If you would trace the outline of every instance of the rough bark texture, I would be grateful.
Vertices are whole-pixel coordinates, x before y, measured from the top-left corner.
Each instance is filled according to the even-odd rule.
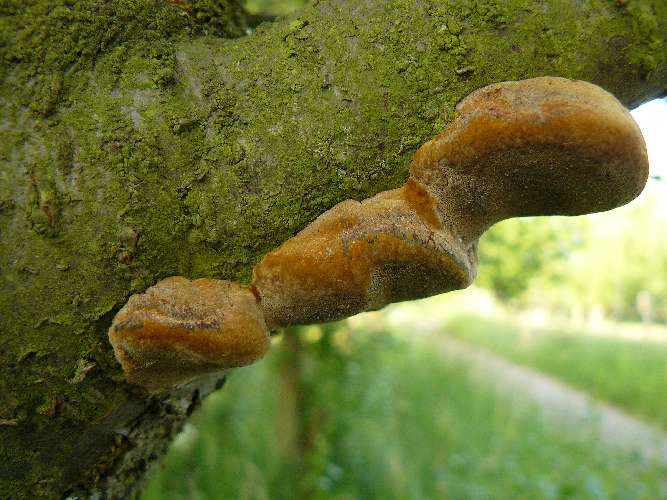
[[[456,102],[475,89],[492,82],[544,75],[564,76],[596,82],[632,106],[667,90],[667,4],[662,0],[322,0],[298,14],[258,28],[246,37],[248,18],[235,0],[84,0],[5,0],[0,5],[0,406],[0,496],[18,498],[78,496],[127,497],[199,400],[216,385],[215,380],[155,398],[125,383],[106,338],[111,318],[130,296],[167,276],[212,277],[244,281],[258,259],[336,203],[350,197],[360,199],[403,184],[414,149],[449,122]]]

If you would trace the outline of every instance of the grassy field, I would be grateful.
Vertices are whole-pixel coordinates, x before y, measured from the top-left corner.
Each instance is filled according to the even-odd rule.
[[[385,333],[350,332],[343,326],[335,331],[301,330],[300,342],[283,340],[261,364],[234,372],[223,390],[209,398],[191,426],[179,438],[145,494],[144,500],[163,499],[442,499],[667,499],[667,468],[607,449],[592,439],[593,429],[562,430],[540,421],[534,409],[495,393],[491,387],[474,382],[462,365],[445,361],[426,347]]]
[[[471,315],[460,315],[449,320],[443,329],[447,334],[496,352],[514,361],[553,375],[599,399],[612,403],[645,420],[654,422],[667,430],[667,343],[641,342],[587,335],[576,331],[528,331],[507,320],[492,319]]]

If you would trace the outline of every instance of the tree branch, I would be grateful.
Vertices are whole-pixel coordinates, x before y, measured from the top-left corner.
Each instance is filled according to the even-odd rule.
[[[70,7],[66,2],[38,0],[31,3],[15,2],[1,6],[0,135],[0,399],[0,492],[19,498],[33,494],[56,497],[68,491],[85,496],[97,491],[112,497],[127,493],[204,394],[215,386],[215,381],[155,399],[124,382],[105,335],[112,317],[129,296],[170,275],[247,280],[256,261],[330,207],[347,198],[361,199],[403,184],[414,149],[450,122],[456,102],[475,89],[495,81],[554,75],[593,81],[633,106],[667,90],[667,5],[661,0],[575,2],[566,0],[460,1],[410,0],[320,1],[293,17],[260,26],[249,36],[232,40],[248,28],[248,18],[233,1],[112,2],[89,0]]]

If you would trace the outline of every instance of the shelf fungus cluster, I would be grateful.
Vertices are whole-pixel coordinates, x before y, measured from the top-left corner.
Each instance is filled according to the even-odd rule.
[[[473,92],[458,105],[454,121],[438,136],[417,150],[406,185],[361,201],[348,200],[334,206],[256,265],[250,286],[219,280],[170,277],[129,300],[115,318],[108,334],[129,381],[154,391],[190,380],[201,373],[245,365],[263,357],[269,346],[269,332],[285,326],[337,320],[364,311],[378,309],[392,302],[420,298],[469,286],[477,270],[477,239],[494,223],[511,217],[535,215],[575,215],[612,209],[630,201],[641,192],[648,176],[646,148],[639,129],[627,110],[609,93],[590,83],[550,77],[494,84]]]

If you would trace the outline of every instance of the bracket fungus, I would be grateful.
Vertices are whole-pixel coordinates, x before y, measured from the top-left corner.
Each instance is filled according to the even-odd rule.
[[[321,215],[307,227],[265,256],[255,267],[249,288],[226,281],[170,277],[129,300],[116,316],[108,334],[129,381],[157,390],[181,383],[205,372],[249,364],[262,356],[269,347],[269,331],[286,326],[336,320],[398,301],[415,299],[467,287],[474,278],[477,266],[477,241],[484,231],[501,219],[533,215],[575,215],[612,209],[630,201],[642,191],[648,177],[648,160],[642,134],[628,111],[610,94],[593,84],[554,77],[542,77],[494,84],[475,91],[460,102],[453,122],[437,137],[421,146],[414,156],[409,179],[404,186],[361,201],[345,200]]]
[[[230,281],[205,279],[190,280],[179,275],[162,280],[142,294],[133,295],[115,317],[109,332],[110,341],[129,381],[153,390],[171,386],[202,374],[250,364],[263,356],[270,346],[269,333],[255,295],[248,289]]]

